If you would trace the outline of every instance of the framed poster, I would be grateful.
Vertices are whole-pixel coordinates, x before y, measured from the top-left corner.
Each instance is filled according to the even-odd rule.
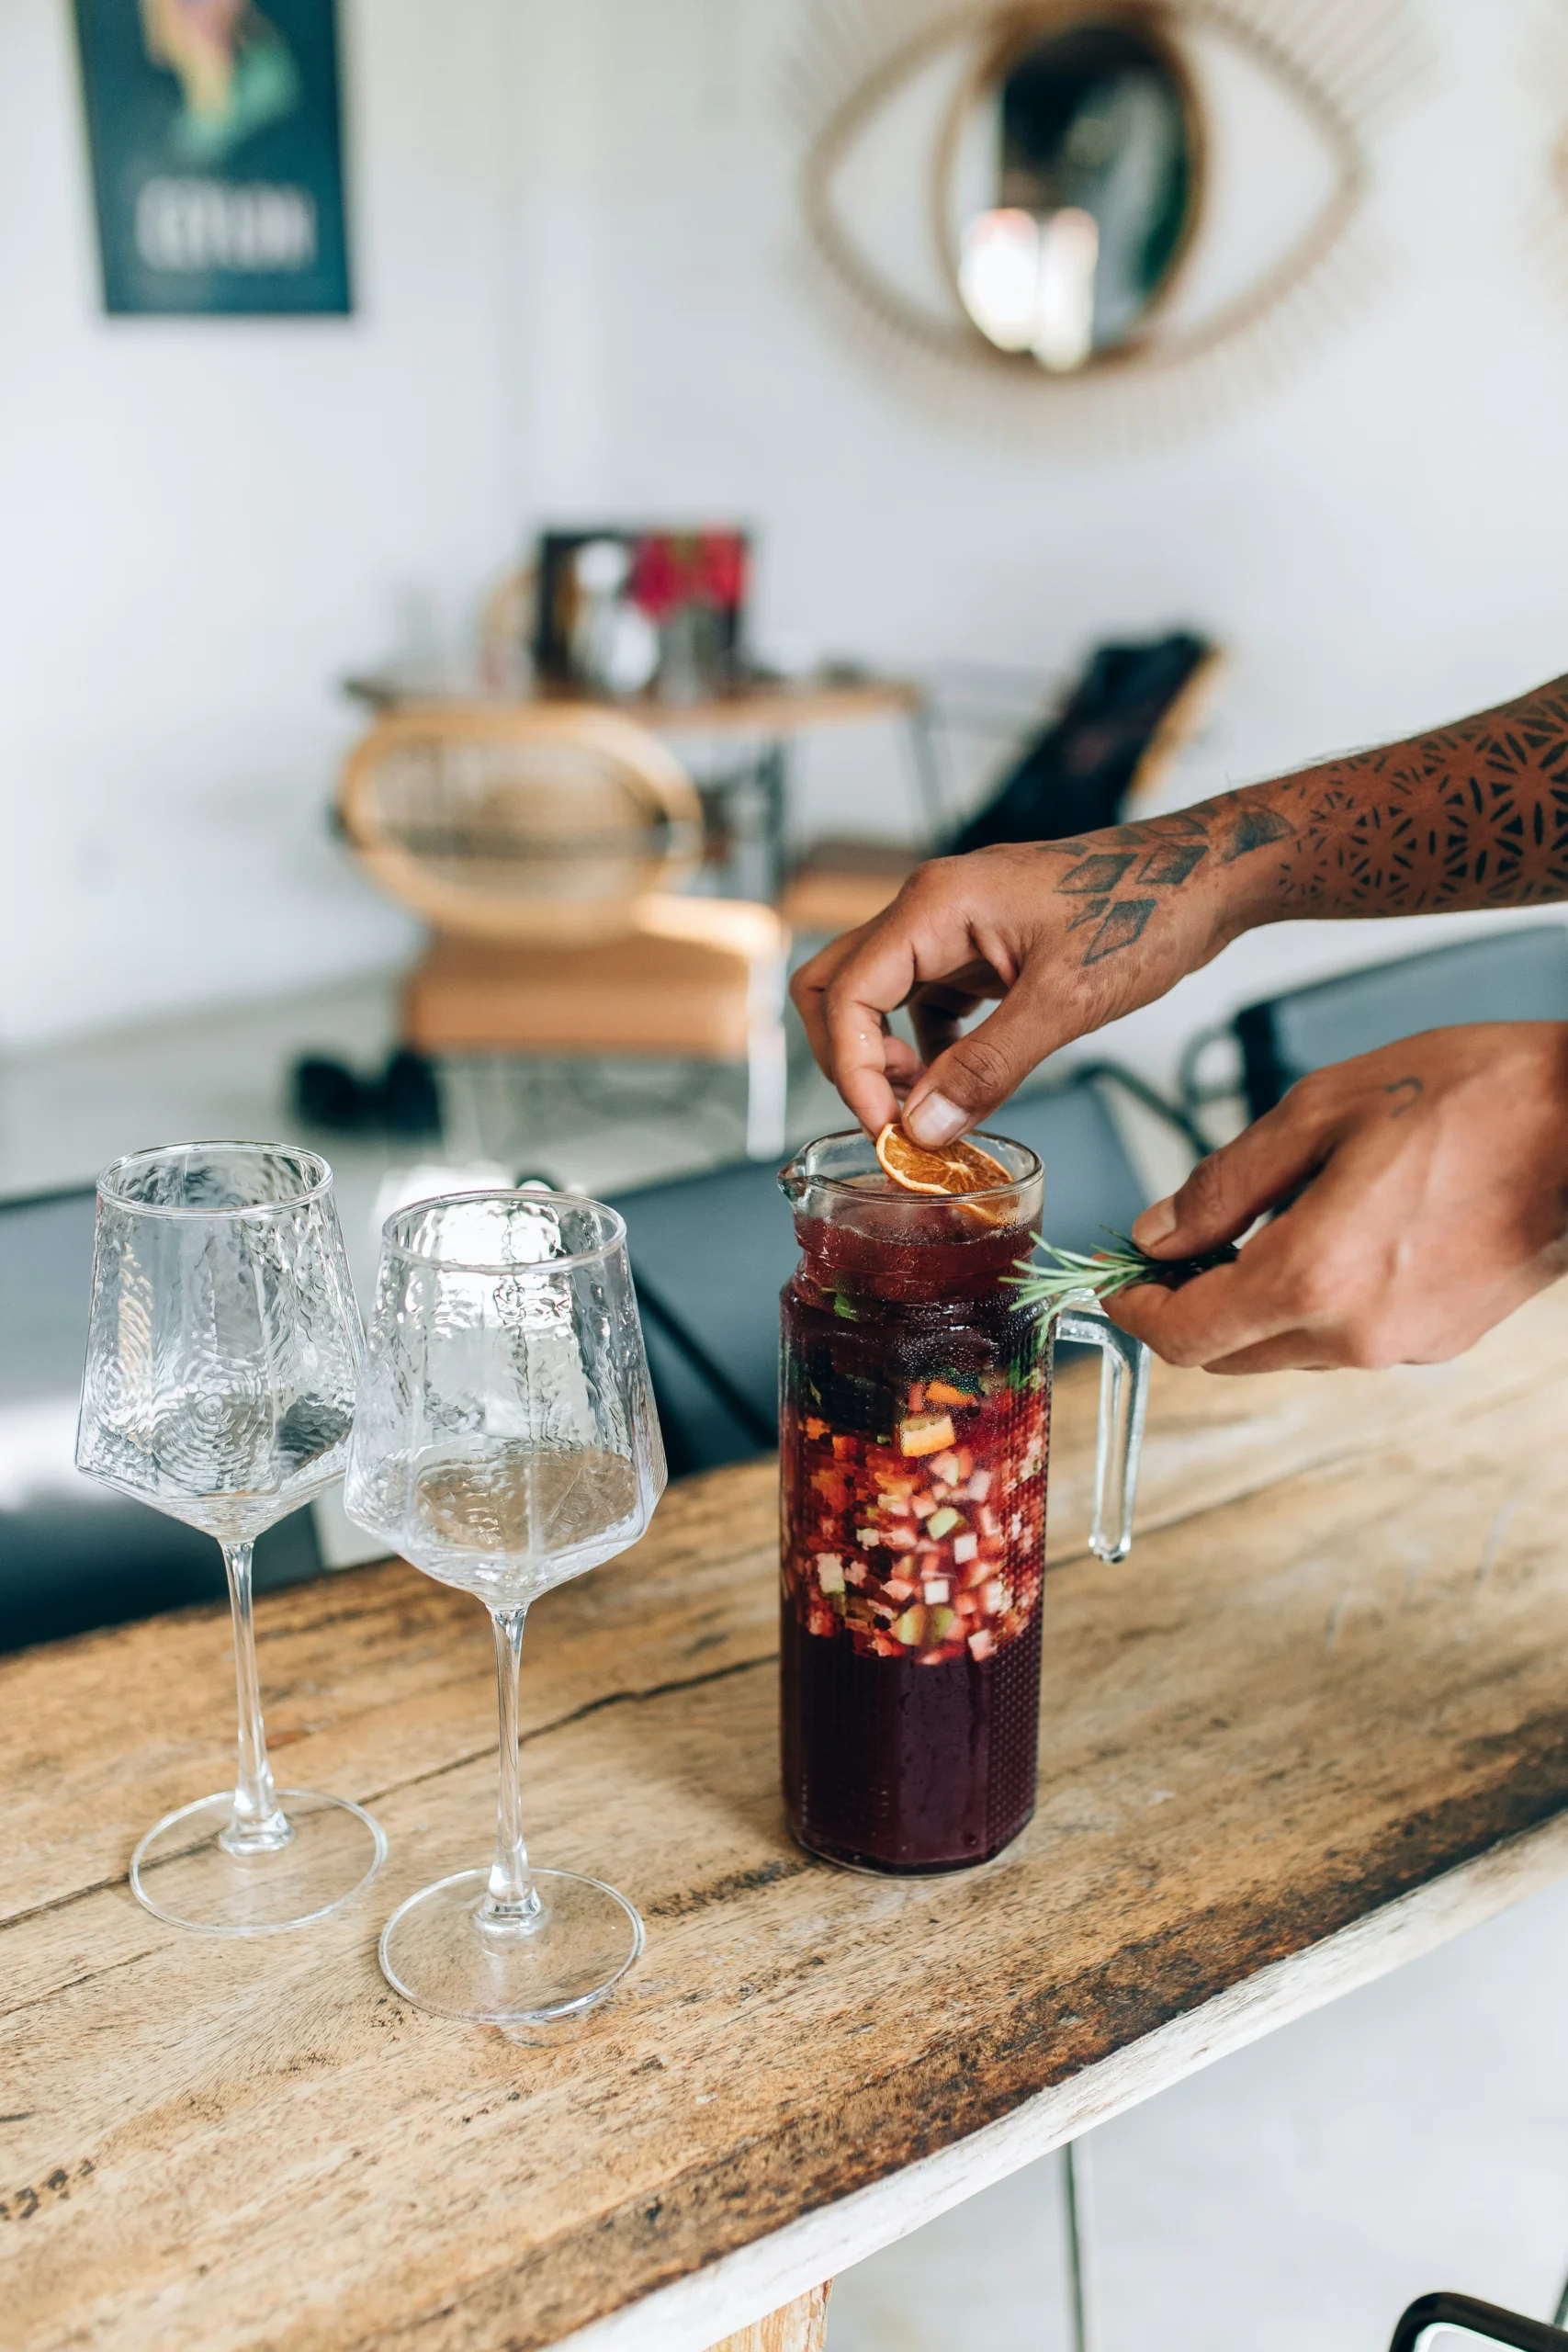
[[[335,0],[74,0],[106,310],[119,314],[346,313],[351,308],[344,197]]]

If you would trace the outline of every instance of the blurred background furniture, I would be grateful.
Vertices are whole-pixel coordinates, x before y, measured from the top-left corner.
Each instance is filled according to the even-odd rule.
[[[1464,2295],[1440,2290],[1416,2299],[1403,2312],[1391,2340],[1390,2352],[1419,2352],[1434,2335],[1454,2332],[1489,2343],[1513,2347],[1513,2352],[1558,2352],[1568,2344],[1568,2335],[1555,2326]]]
[[[88,1187],[0,1203],[0,1653],[188,1604],[224,1599],[224,1572],[210,1537],[139,1502],[82,1479],[73,1467],[73,1447],[91,1289],[96,1193]],[[257,1590],[273,1589],[318,1573],[324,1564],[315,1515],[309,1508],[280,1522],[257,1540],[254,1572]]]
[[[942,777],[925,690],[913,680],[876,675],[844,662],[796,679],[746,674],[722,692],[674,702],[651,694],[621,696],[610,703],[562,687],[514,680],[488,693],[436,693],[393,670],[348,677],[344,689],[379,715],[417,707],[461,714],[502,709],[617,715],[660,739],[676,739],[694,752],[689,769],[703,819],[702,862],[710,874],[728,875],[739,868],[762,897],[776,902],[784,886],[788,858],[792,753],[807,732],[889,720],[899,729],[910,788],[908,831],[920,842],[938,838],[945,820]],[[523,585],[506,607],[509,629],[526,607],[528,590]]]
[[[1249,1121],[1272,1109],[1297,1080],[1309,1072],[1433,1028],[1475,1022],[1568,1019],[1568,925],[1546,922],[1516,927],[1334,977],[1242,1008],[1227,1026],[1204,1031],[1191,1040],[1182,1055],[1179,1082],[1183,1109],[1197,1123],[1216,1104],[1240,1098]]]
[[[917,853],[866,840],[824,839],[800,860],[781,901],[785,918],[797,932],[833,933],[870,920],[888,903],[920,855],[956,854],[1003,842],[1062,839],[1112,824],[1157,790],[1173,759],[1203,724],[1223,672],[1223,657],[1206,640],[1187,630],[1147,642],[1098,647],[1061,705],[1047,715],[1018,709],[1019,674],[959,664],[948,692],[933,695],[933,723],[942,734],[1001,735],[1010,745],[1010,760],[972,814],[959,824],[942,820]],[[944,744],[942,767],[954,765],[951,745]]]
[[[432,924],[432,943],[404,992],[404,1046],[427,1059],[491,1055],[666,1055],[744,1063],[747,1074],[746,1149],[760,1157],[783,1149],[785,1077],[783,1007],[787,932],[770,907],[683,893],[700,857],[702,810],[689,776],[663,743],[623,716],[581,704],[420,706],[386,713],[348,757],[339,807],[344,836],[380,887]]]

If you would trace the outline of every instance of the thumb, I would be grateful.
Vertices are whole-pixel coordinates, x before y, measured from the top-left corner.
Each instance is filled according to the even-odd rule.
[[[939,1149],[981,1120],[1015,1091],[1039,1061],[1062,1040],[1051,1033],[1039,1004],[1031,1005],[1026,991],[1015,986],[985,1022],[947,1047],[931,1064],[906,1101],[901,1122],[907,1133],[924,1149]]]
[[[1197,1256],[1240,1237],[1258,1216],[1289,1198],[1321,1168],[1330,1147],[1328,1136],[1276,1109],[1198,1164],[1177,1193],[1152,1205],[1134,1223],[1132,1238],[1140,1248],[1160,1257]]]

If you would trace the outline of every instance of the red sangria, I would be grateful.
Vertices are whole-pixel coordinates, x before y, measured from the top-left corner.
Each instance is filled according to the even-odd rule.
[[[784,1791],[792,1830],[806,1848],[848,1866],[905,1874],[949,1871],[987,1860],[1020,1833],[1034,1808],[1053,1326],[1039,1307],[1021,1307],[1007,1282],[1041,1217],[1042,1173],[1034,1154],[998,1137],[979,1137],[1006,1182],[958,1198],[915,1195],[884,1173],[864,1136],[845,1134],[808,1146],[781,1178],[794,1206],[803,1260],[783,1295],[782,1532],[782,1724]],[[1112,1329],[1089,1315],[1077,1337]]]

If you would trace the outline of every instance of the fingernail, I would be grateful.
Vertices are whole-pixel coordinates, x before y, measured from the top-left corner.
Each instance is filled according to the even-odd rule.
[[[966,1123],[966,1114],[940,1092],[931,1092],[924,1096],[914,1109],[906,1113],[904,1122],[906,1130],[917,1144],[927,1149],[939,1148],[961,1134]]]
[[[1173,1199],[1167,1198],[1151,1205],[1134,1223],[1132,1231],[1132,1238],[1140,1248],[1152,1250],[1167,1239],[1176,1230],[1178,1220]]]

